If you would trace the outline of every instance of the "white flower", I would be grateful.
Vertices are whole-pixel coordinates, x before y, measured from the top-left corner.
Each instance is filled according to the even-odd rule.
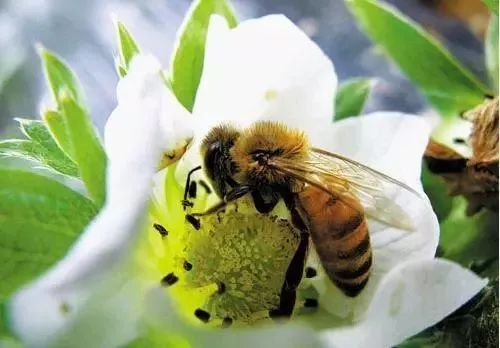
[[[109,347],[122,345],[137,337],[146,324],[173,340],[185,335],[196,346],[262,346],[387,347],[398,343],[439,321],[477,293],[487,283],[470,272],[451,262],[434,258],[439,233],[437,220],[428,201],[403,194],[393,197],[414,220],[415,230],[411,232],[388,227],[370,220],[374,259],[373,277],[359,297],[351,299],[341,294],[322,273],[303,284],[314,286],[319,295],[320,310],[315,314],[285,325],[239,330],[203,330],[180,321],[174,303],[159,287],[159,278],[150,277],[143,258],[138,261],[136,249],[151,235],[143,233],[149,200],[153,193],[153,178],[163,154],[186,148],[192,125],[195,138],[194,144],[176,168],[178,180],[185,180],[186,170],[199,163],[197,143],[215,123],[228,122],[244,127],[259,119],[280,121],[305,131],[314,145],[349,157],[369,165],[406,183],[421,192],[420,161],[430,133],[424,122],[413,116],[394,113],[379,113],[332,123],[333,103],[337,82],[331,62],[309,38],[283,16],[269,16],[244,22],[230,30],[222,18],[214,16],[209,27],[204,68],[192,115],[188,114],[162,82],[158,64],[150,55],[135,58],[128,74],[118,85],[119,105],[110,117],[106,129],[108,199],[104,207],[65,258],[44,276],[19,291],[10,302],[9,310],[12,327],[27,346],[46,347]],[[167,196],[184,185],[183,181],[178,183],[170,173]],[[317,333],[312,330],[316,318],[322,321]],[[183,221],[185,217],[163,212],[173,219]],[[158,246],[158,254],[166,252]]]

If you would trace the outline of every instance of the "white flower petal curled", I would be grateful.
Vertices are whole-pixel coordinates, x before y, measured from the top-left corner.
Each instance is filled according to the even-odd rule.
[[[369,218],[369,230],[373,255],[372,274],[364,291],[355,298],[350,298],[344,295],[323,275],[312,281],[321,296],[320,304],[331,313],[341,317],[353,316],[356,321],[363,315],[375,291],[380,285],[380,280],[396,266],[410,260],[433,258],[439,239],[439,224],[430,204],[422,189],[419,178],[422,157],[429,137],[429,129],[424,121],[415,116],[396,113],[377,113],[369,115],[335,122],[329,130],[330,137],[318,133],[313,136],[312,142],[321,141],[327,149],[363,163],[406,183],[422,194],[420,198],[405,190],[399,190],[389,193],[391,200],[404,209],[414,227],[411,231],[386,225]]]
[[[326,347],[336,347],[351,348],[364,347],[383,348],[393,346],[435,324],[454,311],[480,291],[487,284],[487,280],[479,278],[472,272],[452,262],[441,259],[409,261],[395,268],[384,278],[371,303],[364,319],[356,325],[348,327],[325,331],[322,336]]]
[[[120,103],[111,116],[106,126],[106,149],[108,157],[107,172],[107,199],[104,206],[66,256],[44,276],[17,292],[10,303],[11,323],[13,329],[26,345],[40,347],[90,347],[106,347],[120,345],[134,337],[137,329],[137,320],[140,315],[141,297],[147,284],[138,276],[132,261],[132,249],[142,229],[155,173],[163,151],[185,139],[175,140],[175,124],[185,115],[162,81],[158,70],[148,57],[139,57],[133,61],[128,75],[118,85]],[[161,118],[168,118],[175,121],[169,123]]]
[[[331,122],[333,115],[333,100],[337,84],[337,79],[331,62],[318,46],[287,18],[281,15],[272,15],[245,21],[233,29],[228,29],[224,19],[219,16],[213,15],[210,23],[205,54],[204,68],[197,94],[193,112],[197,120],[197,136],[204,136],[212,126],[222,122],[230,122],[243,128],[257,120],[262,119],[280,121],[307,131],[312,123],[320,122],[326,124]]]

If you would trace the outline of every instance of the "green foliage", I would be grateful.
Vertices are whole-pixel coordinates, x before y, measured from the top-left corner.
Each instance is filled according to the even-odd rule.
[[[472,216],[467,216],[465,212],[467,204],[465,198],[457,197],[452,200],[452,208],[446,219],[442,221],[441,225],[440,246],[442,253],[442,257],[455,261],[466,267],[471,267],[483,276],[498,276],[498,215],[483,209],[482,211]]]
[[[344,82],[340,85],[336,95],[335,104],[335,120],[337,121],[352,116],[356,116],[362,113],[366,101],[374,82],[370,79],[362,78],[354,78]]]
[[[96,213],[96,209],[91,201],[60,183],[49,178],[30,172],[17,169],[0,168],[0,229],[0,295],[0,300],[5,299],[15,290],[50,267],[64,255],[68,248]]]
[[[74,162],[70,160],[55,142],[44,123],[40,121],[19,119],[20,124],[23,131],[28,138],[27,140],[11,139],[0,142],[0,156],[12,156],[24,158],[35,162],[40,165],[54,170],[60,173],[74,177],[78,176],[78,170]]]
[[[38,50],[43,63],[43,66],[46,78],[53,95],[54,100],[59,104],[60,102],[60,97],[63,92],[68,93],[75,101],[84,106],[84,97],[77,79],[66,63],[54,54],[41,46]]]
[[[128,69],[131,61],[134,56],[140,52],[139,48],[136,42],[132,36],[123,23],[117,21],[115,24],[117,38],[119,51],[119,55],[117,64],[117,68],[119,73],[121,77],[125,76]]]
[[[63,115],[58,111],[53,110],[49,110],[41,115],[54,140],[68,157],[72,159],[75,157],[74,152],[73,145],[68,132]]]
[[[471,300],[464,305],[445,319],[432,327],[398,345],[398,348],[469,348],[473,347],[490,348],[498,347],[498,279],[493,281]]]
[[[492,15],[490,21],[485,41],[485,50],[486,64],[491,82],[498,95],[499,83],[499,26],[498,15]]]
[[[170,83],[175,94],[179,100],[187,109],[191,111],[193,106],[203,67],[206,37],[210,18],[212,14],[218,14],[224,17],[227,21],[230,27],[236,27],[237,21],[234,12],[227,0],[195,0],[189,12],[186,16],[179,32],[175,50],[171,62],[171,70]]]
[[[498,16],[499,12],[499,4],[498,0],[482,0],[488,7],[488,8]]]
[[[60,101],[63,115],[68,133],[71,140],[74,153],[74,160],[78,166],[80,176],[85,185],[90,196],[99,207],[103,205],[105,198],[105,177],[106,155],[98,138],[95,130],[85,110],[73,99],[67,94],[64,96],[60,97]]]
[[[60,59],[52,53],[44,49],[40,49],[40,53],[46,74],[47,80],[54,96],[58,109],[44,114],[44,119],[53,137],[61,148],[77,165],[79,175],[83,181],[91,198],[95,201],[98,206],[102,206],[105,199],[105,176],[106,156],[96,131],[84,106],[82,94],[76,78],[68,66]]]
[[[436,175],[430,172],[426,165],[422,165],[422,179],[424,190],[427,195],[432,203],[433,210],[436,214],[439,221],[443,221],[447,217],[451,210],[452,206],[452,198],[448,194],[448,189],[443,179]]]
[[[350,9],[364,30],[376,44],[380,45],[388,56],[396,63],[406,76],[416,84],[435,108],[445,117],[452,117],[481,103],[485,95],[489,93],[488,89],[467,70],[436,40],[427,33],[417,24],[390,6],[374,0],[346,0]]]

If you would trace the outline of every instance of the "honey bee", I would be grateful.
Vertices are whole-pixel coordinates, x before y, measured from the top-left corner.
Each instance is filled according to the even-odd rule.
[[[367,221],[367,216],[389,225],[411,230],[411,221],[404,211],[391,198],[400,189],[419,196],[412,188],[381,173],[343,156],[312,147],[305,133],[276,122],[258,121],[246,129],[240,130],[229,125],[220,125],[212,129],[204,139],[201,146],[204,170],[221,202],[201,213],[191,214],[190,218],[211,214],[220,210],[228,203],[248,194],[252,197],[256,210],[261,213],[269,213],[281,198],[290,212],[293,225],[301,232],[299,244],[287,270],[280,296],[280,304],[274,314],[281,316],[291,316],[295,305],[297,288],[302,278],[310,239],[313,243],[325,272],[334,284],[346,295],[353,297],[359,294],[367,284],[372,266],[372,253]]]

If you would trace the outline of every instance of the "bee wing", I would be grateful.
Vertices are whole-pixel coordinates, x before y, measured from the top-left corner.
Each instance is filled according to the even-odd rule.
[[[297,179],[331,194],[353,208],[358,210],[370,217],[391,226],[409,230],[415,229],[409,216],[400,206],[395,203],[395,197],[403,191],[422,199],[419,193],[407,185],[384,174],[355,161],[337,154],[331,153],[321,149],[312,148],[309,155],[309,159],[302,163],[295,163],[279,158],[273,159],[273,164],[276,169]]]

